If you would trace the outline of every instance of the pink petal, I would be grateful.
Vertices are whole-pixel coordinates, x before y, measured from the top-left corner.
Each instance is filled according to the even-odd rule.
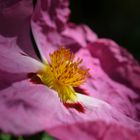
[[[95,33],[90,30],[86,25],[81,25],[77,26],[70,24],[67,23],[68,17],[70,12],[68,7],[69,3],[68,0],[51,0],[53,1],[45,0],[42,0],[38,1],[35,11],[33,15],[32,22],[32,28],[33,34],[39,50],[44,61],[45,60],[47,56],[47,59],[50,52],[51,53],[56,49],[63,45],[66,47],[72,48],[71,49],[72,51],[76,51],[81,47],[85,47],[89,42],[93,42],[95,41],[97,37]]]
[[[58,45],[60,45],[61,44],[62,46],[61,39],[62,38],[60,34],[66,23],[70,12],[68,8],[68,0],[50,0],[52,1],[46,0],[39,0],[41,1],[37,1],[37,5],[35,9],[32,20],[32,28],[33,34],[39,50],[44,61],[50,52],[54,51],[56,43]]]
[[[16,74],[18,73],[13,73],[7,72],[0,70],[0,90],[1,90],[10,86],[12,86],[10,85],[17,81],[20,81],[27,78],[27,75],[23,73],[20,73]]]
[[[0,70],[11,73],[25,73],[36,72],[42,68],[43,66],[43,64],[36,60],[30,57],[19,48],[16,43],[16,38],[5,38],[1,36],[0,37],[0,50],[1,48],[0,55]]]
[[[0,34],[7,37],[17,37],[17,43],[20,47],[23,50],[28,54],[33,57],[37,58],[34,50],[33,47],[30,35],[30,20],[32,13],[33,9],[33,5],[31,0],[14,0],[10,1],[5,0],[1,0],[0,5]]]
[[[85,49],[81,49],[77,54],[77,57],[79,57],[83,58],[83,67],[88,68],[90,68],[90,71],[89,71],[91,75],[86,81],[83,85],[79,86],[86,91],[89,95],[105,101],[115,108],[119,111],[132,118],[136,120],[139,120],[139,113],[140,107],[139,105],[140,97],[137,91],[133,90],[131,87],[127,87],[126,85],[116,81],[111,78],[105,71],[101,64],[103,63],[104,67],[106,65],[104,64],[109,64],[114,63],[112,65],[115,63],[113,62],[108,63],[109,59],[108,60],[101,63],[100,59],[96,57],[91,56],[90,52],[89,51]],[[101,45],[100,47],[99,45],[98,52],[95,47],[95,49],[93,49],[94,53],[101,54],[100,56],[105,56],[106,53],[100,49]],[[125,65],[123,65],[119,68],[121,68],[125,67]],[[110,56],[109,55],[108,53],[106,57]],[[115,69],[112,69],[112,71],[115,71]],[[110,57],[110,61],[112,60]]]
[[[8,83],[13,86],[0,91],[0,129],[6,132],[9,132],[17,135],[26,134],[31,134],[46,129],[59,138],[64,138],[62,134],[64,131],[59,132],[59,128],[66,131],[65,126],[72,127],[71,130],[76,129],[73,138],[77,137],[76,133],[86,135],[81,138],[89,138],[86,134],[82,132],[81,128],[82,126],[88,133],[90,129],[88,122],[99,121],[101,120],[108,123],[113,123],[113,128],[116,126],[115,136],[119,133],[121,138],[124,136],[123,131],[119,131],[118,126],[128,135],[128,127],[134,131],[140,131],[140,123],[135,120],[139,120],[139,116],[138,112],[140,108],[139,103],[135,101],[140,99],[138,94],[139,88],[139,67],[135,61],[128,55],[119,50],[119,47],[115,47],[114,43],[108,43],[111,41],[102,40],[98,40],[95,34],[85,26],[71,26],[66,25],[69,12],[68,5],[68,1],[52,1],[42,0],[39,1],[32,19],[32,30],[43,58],[47,57],[49,53],[58,47],[58,45],[66,45],[66,47],[78,47],[71,49],[76,51],[82,48],[77,54],[84,59],[84,67],[90,67],[92,76],[88,79],[86,84],[81,87],[86,89],[89,94],[95,98],[82,95],[78,95],[79,102],[84,106],[86,111],[85,113],[81,113],[74,109],[66,109],[60,101],[56,93],[53,91],[42,85],[34,85],[28,81],[24,81],[13,84],[14,80]],[[4,41],[1,39],[1,46],[0,63],[1,67],[0,71],[4,72],[4,74],[14,73],[18,74],[19,73],[33,72],[39,70],[42,65],[37,61],[31,58],[17,47],[15,47],[15,40],[11,41],[11,39]],[[31,47],[29,36],[29,23],[30,15],[32,12],[31,7],[31,3],[27,6],[25,1],[21,0],[15,5],[9,8],[3,9],[2,18],[5,21],[16,23],[11,20],[9,21],[9,16],[19,21],[18,25],[23,25],[19,27],[13,28],[6,32],[6,25],[0,26],[4,29],[0,29],[3,34],[7,36],[12,35],[17,36],[18,42],[22,49],[26,51],[31,49],[23,48],[27,46]],[[106,139],[111,139],[110,129],[105,136]],[[85,47],[89,42],[93,43],[87,48],[92,52],[90,53]],[[117,65],[121,63],[125,65],[127,61],[127,67],[124,65]],[[128,75],[123,71],[128,70]],[[137,66],[134,70],[131,66]],[[88,126],[84,127],[85,122]],[[21,21],[27,21],[20,24]],[[21,13],[25,13],[24,17]],[[21,28],[24,24],[25,28]],[[107,52],[105,48],[109,48]],[[32,51],[28,54],[32,55]],[[102,127],[106,128],[106,124]],[[118,69],[115,72],[114,68]],[[135,132],[132,132],[132,137]],[[5,78],[1,75],[0,75],[3,79]],[[113,60],[113,67],[112,64],[112,58]],[[126,129],[122,128],[126,126]],[[94,132],[94,129],[90,131]]]
[[[56,128],[49,131],[50,134],[58,138],[58,139],[65,140],[77,140],[77,138],[81,140],[138,140],[140,139],[140,135],[137,133],[127,128],[120,126],[116,124],[108,124],[103,121],[91,121],[87,122],[79,123],[73,125],[61,126]]]
[[[115,123],[121,125],[122,125],[131,129],[138,131],[140,131],[140,122],[134,120],[123,113],[121,113],[118,109],[114,107],[110,104],[104,101],[93,97],[87,96],[80,94],[78,94],[78,98],[79,102],[81,102],[84,106],[87,111],[86,111],[85,115],[86,121],[91,119],[91,121],[96,120],[103,120],[109,123]],[[98,92],[96,93],[95,91],[95,94],[98,94]]]
[[[88,97],[88,96],[78,94],[79,103],[80,101],[84,106],[86,110],[87,111],[83,114],[84,113],[79,113],[72,109],[70,110],[69,108],[70,115],[67,116],[67,118],[64,114],[62,119],[61,117],[56,115],[57,119],[61,120],[62,124],[55,127],[49,128],[51,129],[46,128],[47,132],[59,139],[66,140],[64,139],[71,140],[76,140],[78,137],[80,140],[84,140],[86,139],[90,140],[95,139],[101,139],[111,140],[115,137],[116,139],[124,140],[122,139],[134,140],[134,139],[138,140],[140,137],[138,134],[140,131],[140,122],[135,121],[116,110],[115,108],[109,105],[109,104],[95,98]]]
[[[89,42],[95,42],[93,41],[97,40],[97,36],[88,26],[84,25],[80,25],[78,26],[74,24],[70,23],[66,26],[66,28],[62,33],[63,35],[73,39],[73,40],[77,42],[77,44],[78,44],[83,47],[86,47]]]
[[[47,124],[50,124],[52,116],[55,115],[56,109],[60,106],[57,104],[58,100],[57,101],[56,97],[52,91],[46,87],[42,85],[37,85],[33,84],[28,81],[24,81],[14,84],[10,87],[0,91],[0,129],[5,132],[15,134],[15,135],[30,134],[40,131],[44,130]]]
[[[22,80],[26,78],[27,78],[27,73],[34,72],[36,72],[42,68],[42,64],[38,61],[30,57],[22,51],[16,43],[17,38],[7,38],[0,36],[0,50],[1,48],[0,55],[0,90],[5,88],[9,86],[14,82]]]
[[[43,85],[39,85],[33,84],[27,80],[12,84],[12,86],[6,89],[0,91],[0,125],[0,129],[5,132],[15,134],[15,135],[32,134],[40,131],[45,130],[49,131],[60,126],[65,126],[77,123],[83,123],[89,121],[104,120],[105,122],[112,123],[112,122],[127,127],[136,131],[140,131],[140,123],[137,122],[120,113],[108,104],[100,100],[83,95],[78,95],[79,102],[81,102],[85,108],[85,113],[81,113],[74,109],[69,109],[65,108],[58,98],[57,93]]]
[[[77,135],[80,139],[84,138],[82,139],[86,138],[83,136],[86,135],[86,136],[90,133],[96,134],[94,126],[91,130],[92,124],[89,128],[89,122],[95,121],[99,122],[102,121],[108,124],[113,124],[114,126],[116,125],[122,127],[124,127],[126,130],[129,129],[135,133],[136,131],[136,133],[140,132],[140,122],[135,121],[132,119],[126,116],[118,111],[113,107],[101,100],[95,99],[97,98],[92,98],[84,95],[80,95],[79,93],[78,98],[79,102],[81,102],[85,108],[85,113],[80,113],[73,109],[69,109],[69,111],[68,112],[64,111],[66,112],[59,111],[59,114],[55,114],[55,116],[53,119],[51,128],[48,128],[46,127],[47,132],[49,132],[54,136],[63,140],[64,139],[66,138],[66,133],[67,135],[67,139],[77,139]],[[84,128],[84,132],[83,134],[83,129],[81,128]],[[98,131],[103,131],[99,129],[98,129]],[[109,133],[110,133],[110,131],[106,132]],[[58,123],[56,126],[56,122]],[[73,131],[76,130],[75,132]],[[54,124],[55,122],[55,126]],[[88,124],[88,128],[87,126]],[[81,137],[80,135],[81,133]]]
[[[135,91],[140,91],[140,65],[133,57],[128,51],[121,47],[117,44],[111,40],[104,39],[100,39],[91,45],[89,45],[89,49],[92,55],[93,56],[99,59],[102,67],[105,72],[114,80],[119,82],[131,88]]]

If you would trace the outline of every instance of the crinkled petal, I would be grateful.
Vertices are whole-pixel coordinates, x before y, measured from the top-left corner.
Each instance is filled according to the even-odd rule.
[[[68,7],[69,3],[68,0],[50,0],[52,1],[46,0],[42,0],[38,1],[35,11],[32,18],[32,31],[39,50],[41,54],[43,60],[45,60],[47,56],[48,60],[49,59],[48,57],[49,53],[53,52],[54,50],[59,48],[59,47],[64,45],[66,47],[71,48],[71,50],[76,51],[81,47],[83,47],[87,45],[87,43],[95,41],[97,37],[87,26],[83,25],[77,26],[70,24],[67,23],[68,17],[70,12]]]
[[[67,109],[60,101],[58,97],[56,92],[43,85],[38,84],[34,84],[27,80],[12,84],[12,86],[6,89],[0,91],[0,128],[4,132],[11,133],[16,135],[31,134],[44,130],[49,131],[60,126],[64,126],[71,125],[77,123],[83,123],[89,121],[103,120],[108,123],[115,123],[129,128],[139,132],[140,130],[140,123],[137,122],[122,114],[108,104],[101,100],[83,95],[78,94],[78,99],[85,108],[85,113],[79,112],[73,108]]]
[[[140,122],[134,120],[123,113],[122,113],[117,109],[110,104],[102,100],[92,97],[80,94],[78,94],[78,101],[82,103],[87,111],[85,114],[86,115],[85,118],[89,118],[88,117],[92,120],[103,120],[109,123],[113,123],[115,122],[117,124],[122,125],[131,129],[135,130],[139,132],[140,130]],[[97,94],[99,93],[94,93]]]
[[[59,139],[65,140],[66,139],[70,140],[74,140],[78,138],[82,140],[89,139],[87,140],[94,139],[104,139],[111,140],[114,136],[115,134],[116,138],[120,139],[129,138],[128,140],[134,139],[138,140],[140,137],[140,135],[138,135],[140,131],[140,122],[135,121],[132,119],[121,113],[115,108],[113,107],[109,104],[101,100],[87,96],[79,94],[78,97],[78,101],[82,103],[86,110],[84,114],[78,112],[73,109],[69,109],[69,113],[71,113],[66,117],[64,114],[62,119],[61,116],[56,115],[57,119],[62,122],[62,124],[51,128],[50,129],[46,128],[47,132],[48,132],[55,137]],[[113,132],[113,136],[112,138],[112,134]]]
[[[121,47],[113,41],[108,39],[100,39],[88,47],[92,55],[100,60],[101,66],[105,72],[109,75],[109,77],[116,81],[121,83],[131,88],[136,91],[140,92],[140,65],[127,50]]]
[[[50,0],[52,1],[46,0],[39,0],[41,1],[37,1],[37,4],[33,15],[32,22],[32,28],[33,34],[39,50],[43,59],[45,60],[46,56],[55,49],[56,45],[62,45],[61,41],[61,37],[62,38],[60,34],[66,23],[70,12],[68,8],[69,2],[68,4],[68,0]],[[53,39],[53,43],[52,41]]]
[[[16,43],[16,38],[5,38],[1,36],[0,37],[0,50],[1,48],[0,53],[0,70],[11,73],[25,73],[36,72],[42,68],[43,66],[44,65],[40,62],[30,57],[19,48]]]
[[[53,117],[51,116],[55,115],[55,114],[57,107],[57,100],[55,101],[56,98],[51,90],[46,87],[42,85],[35,85],[28,81],[21,81],[23,82],[19,82],[15,83],[10,87],[4,90],[0,91],[0,129],[5,132],[7,133],[11,133],[16,135],[27,134],[31,134],[44,130],[47,124],[51,124],[49,123],[51,122]]]
[[[77,138],[81,140],[138,140],[140,139],[140,135],[132,130],[129,129],[119,125],[112,123],[109,124],[104,122],[105,121],[91,121],[87,122],[79,123],[73,125],[61,126],[51,130],[48,132],[59,139],[64,140],[77,140]]]
[[[23,73],[15,73],[7,72],[0,70],[0,90],[7,88],[8,87],[12,85],[10,84],[13,84],[15,82],[20,81],[24,79],[27,79],[27,74]]]
[[[87,91],[92,97],[78,94],[78,101],[82,104],[85,109],[85,113],[78,112],[76,109],[72,108],[67,109],[60,101],[56,92],[53,91],[42,85],[33,84],[28,81],[22,81],[14,84],[10,83],[11,87],[0,91],[0,128],[2,131],[11,133],[16,135],[29,134],[44,130],[51,131],[51,130],[63,127],[63,129],[68,126],[75,126],[79,133],[82,133],[80,124],[93,121],[103,121],[110,124],[110,123],[131,129],[134,131],[140,132],[140,122],[138,122],[139,116],[138,112],[139,108],[139,102],[135,102],[135,100],[139,101],[139,96],[136,90],[125,83],[122,79],[117,80],[110,74],[110,65],[108,62],[113,57],[104,57],[101,59],[105,54],[110,56],[110,52],[108,53],[102,54],[102,47],[104,43],[100,43],[95,34],[90,31],[87,26],[69,26],[66,24],[69,13],[68,5],[68,1],[52,0],[53,1],[43,0],[39,0],[32,19],[32,30],[39,49],[44,60],[52,50],[53,51],[60,45],[65,45],[73,50],[78,51],[77,55],[83,58],[84,62],[84,67],[91,67],[90,75],[92,76],[88,78],[86,85],[80,86]],[[1,68],[0,70],[9,73],[25,73],[37,71],[42,67],[42,64],[31,58],[25,53],[15,46],[15,41],[13,42],[14,46],[4,47],[2,40],[1,47],[0,61]],[[31,46],[25,36],[26,34],[29,39],[29,19],[28,24],[23,29],[28,31],[26,33],[22,32],[22,28],[15,29],[18,39],[20,46]],[[11,17],[21,21],[25,21],[19,16],[26,18],[18,12],[12,8],[13,12],[11,10],[11,5],[10,8],[4,8],[3,12],[4,18],[8,16],[6,20]],[[111,46],[111,53],[119,60],[123,61],[122,57],[118,51]],[[20,10],[27,11],[26,6],[21,6],[28,1],[18,1],[18,8],[14,3],[14,6]],[[132,71],[131,77],[127,80],[135,84],[140,80],[132,80],[134,76]],[[93,41],[93,44],[87,48],[84,47]],[[121,75],[126,76],[122,69],[120,68]],[[91,48],[91,46],[96,46],[101,49]],[[58,135],[59,138],[63,132],[62,130]],[[128,70],[133,71],[130,66]],[[85,128],[88,133],[89,128]],[[78,48],[74,48],[77,44]],[[92,52],[90,53],[87,49],[88,49]],[[25,51],[28,51],[26,47]],[[82,48],[79,52],[79,48]],[[124,58],[128,58],[125,55]],[[108,67],[104,66],[107,64]],[[10,30],[12,34],[12,30]]]
[[[99,43],[103,41],[99,41],[101,40],[97,41],[89,46],[91,50],[91,54],[90,51],[86,49],[82,49],[77,53],[77,57],[79,57],[83,58],[83,67],[91,69],[89,71],[91,76],[88,78],[84,84],[80,86],[87,93],[91,96],[92,96],[105,101],[126,115],[136,120],[140,120],[139,114],[140,106],[140,95],[138,90],[134,90],[133,86],[128,86],[131,84],[126,84],[121,80],[122,81],[114,80],[116,79],[111,77],[111,72],[116,78],[116,74],[117,75],[115,71],[120,70],[127,69],[128,65],[125,65],[125,63],[121,64],[123,65],[118,65],[120,59],[126,61],[128,62],[126,63],[133,64],[134,65],[130,65],[129,64],[129,69],[133,69],[136,67],[138,68],[139,66],[134,59],[129,60],[131,58],[129,54],[125,50],[125,55],[121,54],[123,53],[117,53],[119,52],[121,48],[119,47],[115,48],[110,46],[111,51],[112,50],[114,49],[114,52],[108,51],[110,49],[102,43],[102,44]],[[140,75],[134,71],[132,72],[128,75],[123,75],[126,80],[131,78],[132,74],[136,76],[137,74],[137,76],[136,80],[134,76],[130,82],[137,86],[139,84],[136,82],[140,76]],[[119,58],[115,60],[114,61],[115,56]],[[108,69],[109,72],[110,70],[110,75],[106,70]],[[119,78],[119,73],[118,76]]]
[[[70,23],[66,26],[66,28],[62,33],[63,35],[68,37],[71,38],[77,42],[77,44],[80,44],[80,46],[85,47],[88,45],[86,44],[93,42],[97,40],[97,36],[88,26],[84,25],[80,25],[78,26],[74,24]]]
[[[33,47],[30,34],[30,19],[32,14],[33,8],[32,0],[1,0],[0,3],[0,35],[2,35],[8,37],[17,37],[17,43],[23,51],[24,51],[31,56],[37,58],[37,57],[33,48]]]
[[[61,112],[61,115],[57,115],[56,113],[54,120],[51,124],[53,126],[53,122],[56,124],[56,119],[59,123],[59,125],[55,125],[52,128],[46,128],[47,132],[49,132],[54,136],[63,140],[65,137],[66,139],[66,134],[68,134],[67,137],[68,140],[75,139],[77,138],[77,135],[80,139],[84,138],[82,139],[86,138],[84,136],[85,134],[87,138],[87,136],[89,133],[93,133],[92,136],[96,133],[94,128],[92,125],[92,123],[90,127],[87,127],[87,125],[89,126],[89,122],[93,122],[98,121],[104,122],[110,125],[112,124],[115,126],[117,126],[124,127],[126,130],[129,129],[135,134],[140,132],[140,122],[135,121],[132,119],[123,114],[118,111],[113,107],[107,103],[101,100],[95,99],[97,98],[93,98],[83,95],[79,94],[78,96],[78,100],[85,108],[85,113],[80,113],[73,109],[69,109],[69,111],[67,114],[63,112]],[[105,132],[108,133],[110,133],[110,131]],[[74,132],[75,128],[77,130]],[[100,131],[100,129],[97,130]],[[86,128],[85,126],[86,124]],[[81,137],[80,135],[81,133]]]

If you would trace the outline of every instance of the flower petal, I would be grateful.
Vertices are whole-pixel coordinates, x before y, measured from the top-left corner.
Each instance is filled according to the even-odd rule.
[[[23,73],[20,73],[16,74],[18,73],[13,73],[7,72],[0,70],[0,90],[7,88],[8,87],[12,85],[10,84],[13,84],[15,82],[20,81],[24,79],[27,79],[27,74]]]
[[[68,2],[68,0],[50,0],[52,1],[46,0],[39,0],[41,1],[37,1],[37,5],[35,9],[32,20],[32,29],[35,40],[38,46],[38,48],[41,54],[42,59],[45,60],[49,53],[55,50],[56,44],[59,45],[61,44],[61,35],[59,34],[64,27],[69,15]],[[53,43],[52,41],[53,38]]]
[[[52,1],[46,0],[42,0],[38,1],[35,11],[33,15],[32,22],[32,29],[35,40],[37,44],[43,60],[45,61],[46,57],[49,59],[48,57],[49,53],[51,53],[56,49],[63,45],[66,47],[70,47],[72,46],[71,50],[73,51],[77,51],[80,47],[83,47],[87,45],[87,43],[95,41],[97,37],[87,26],[83,25],[76,26],[71,24],[72,23],[68,24],[67,22],[68,18],[70,12],[68,7],[69,3],[68,0],[50,0]]]
[[[126,88],[131,90],[132,92],[126,90],[126,93],[124,89],[123,89],[121,94],[119,95],[121,96],[123,95],[130,103],[131,101],[131,108],[135,108],[137,116],[138,117],[133,117],[139,120],[140,120],[140,93],[139,95],[140,91],[140,65],[134,58],[127,50],[123,48],[113,41],[108,39],[100,39],[94,43],[93,44],[88,46],[88,48],[93,56],[99,59],[101,66],[105,73],[114,81],[126,87]],[[128,94],[129,92],[129,96]]]
[[[10,87],[4,90],[1,90],[0,93],[0,129],[5,132],[15,134],[15,135],[30,134],[40,131],[44,130],[47,124],[51,124],[52,119],[51,119],[53,115],[55,115],[56,110],[60,105],[57,103],[58,101],[53,91],[42,85],[36,85],[26,80],[26,81],[19,82],[15,83]]]
[[[136,121],[124,114],[120,112],[114,107],[106,102],[102,100],[92,97],[80,94],[78,94],[78,98],[79,102],[81,102],[84,106],[87,111],[85,114],[86,116],[84,117],[88,118],[88,117],[93,120],[103,120],[109,123],[115,123],[121,125],[122,125],[131,129],[138,131],[140,131],[140,122]],[[99,93],[94,93],[97,94]]]
[[[90,69],[89,71],[91,76],[88,78],[84,84],[80,86],[82,89],[86,91],[89,95],[105,101],[118,110],[124,114],[136,120],[140,120],[139,116],[139,112],[138,110],[140,109],[139,102],[136,101],[139,101],[140,97],[138,93],[129,87],[129,89],[126,85],[116,81],[111,78],[110,75],[107,74],[101,64],[101,62],[99,58],[91,56],[90,52],[86,49],[82,49],[77,53],[77,57],[80,56],[83,58],[83,67],[87,68],[91,68]],[[100,45],[98,48],[98,52],[96,49],[92,50],[98,54],[102,53],[101,52]],[[104,59],[104,65],[107,64],[108,66],[112,65],[112,62],[108,63],[108,61]],[[105,53],[105,51],[103,51],[101,56],[108,57],[108,54]],[[111,71],[115,71],[114,67]],[[125,65],[123,66],[122,64],[122,68],[126,66]],[[112,60],[111,57],[110,60]]]
[[[106,122],[111,123],[113,122],[120,125],[127,127],[136,131],[140,131],[140,123],[137,122],[122,114],[108,104],[102,101],[95,98],[90,97],[83,95],[78,95],[79,102],[84,105],[85,109],[85,113],[78,112],[78,111],[72,108],[70,109],[65,108],[63,104],[60,101],[58,97],[56,92],[50,89],[43,85],[39,85],[33,84],[27,80],[15,83],[10,87],[6,89],[0,91],[0,128],[3,131],[7,133],[11,133],[16,135],[31,134],[44,130],[49,131],[57,127],[62,126],[66,126],[72,124],[79,123],[83,123],[89,121],[103,120]]]
[[[96,122],[108,124],[110,127],[113,123],[113,126],[118,126],[116,129],[120,127],[121,128],[125,130],[123,131],[129,132],[129,131],[135,134],[136,133],[140,132],[140,122],[135,121],[121,113],[107,103],[104,102],[104,101],[96,99],[97,98],[91,98],[91,97],[79,94],[78,97],[79,102],[81,102],[84,106],[86,111],[84,112],[86,113],[80,113],[73,109],[69,109],[69,111],[67,115],[63,112],[62,116],[57,114],[55,114],[55,117],[57,117],[53,120],[52,125],[53,127],[53,122],[57,119],[59,123],[59,125],[54,126],[56,127],[48,128],[46,126],[46,131],[48,132],[57,138],[64,139],[66,138],[66,135],[64,134],[68,134],[67,137],[68,140],[77,139],[77,135],[80,139],[84,138],[83,139],[86,137],[87,139],[89,135],[89,133],[92,133],[91,137],[93,138],[93,134],[97,133],[95,131],[95,130],[100,132],[103,129],[99,127],[99,129],[95,129],[97,127],[92,126],[92,123],[94,126],[94,122],[96,126]],[[111,131],[113,127],[108,132],[108,128],[105,133],[109,133],[109,137],[110,135],[110,131]],[[114,131],[118,134],[119,133],[118,130]],[[105,127],[103,124],[101,127]]]
[[[132,130],[129,129],[119,125],[113,123],[109,124],[103,121],[88,121],[90,122],[77,123],[72,125],[62,126],[56,128],[49,131],[49,133],[59,139],[64,140],[77,140],[78,137],[81,140],[138,140],[140,139],[140,135]]]
[[[5,0],[1,0],[0,5],[0,20],[1,18],[0,27],[0,35],[2,35],[8,37],[17,37],[17,43],[23,51],[30,55],[31,56],[37,58],[37,57],[33,48],[33,47],[30,35],[30,20],[32,13],[33,9],[33,5],[31,0],[10,0],[10,1]]]
[[[131,88],[135,91],[140,91],[140,65],[127,50],[121,47],[113,41],[108,39],[100,39],[88,47],[92,55],[93,56],[99,59],[102,67],[104,71],[108,74],[110,78],[127,86]]]
[[[0,37],[0,46],[1,50],[0,55],[0,70],[11,73],[23,73],[36,72],[42,68],[43,66],[43,64],[36,60],[30,57],[19,48],[16,43],[16,38],[5,38],[1,36]]]
[[[87,26],[83,24],[82,26],[82,24],[78,26],[74,24],[70,23],[66,26],[66,28],[62,33],[63,35],[73,39],[73,40],[77,42],[80,46],[85,47],[88,45],[86,44],[93,42],[97,40],[97,35]],[[73,49],[72,47],[71,49]]]

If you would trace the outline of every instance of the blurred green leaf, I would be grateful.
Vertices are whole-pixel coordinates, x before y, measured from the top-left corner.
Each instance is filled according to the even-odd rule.
[[[7,134],[2,133],[1,135],[0,133],[0,140],[10,140],[11,138],[11,136]]]
[[[45,132],[42,136],[42,139],[40,140],[57,140],[53,138],[53,137],[46,133]]]
[[[20,136],[18,139],[19,140],[24,140],[24,138]]]

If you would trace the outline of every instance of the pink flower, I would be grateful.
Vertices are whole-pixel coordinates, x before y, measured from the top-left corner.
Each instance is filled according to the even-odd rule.
[[[32,3],[28,0],[22,0],[7,6],[3,0],[3,8],[0,15],[3,22],[1,22],[0,31],[1,34],[0,39],[0,80],[0,129],[5,132],[17,135],[23,135],[32,134],[44,130],[50,133],[57,138],[72,140],[77,139],[77,135],[81,140],[90,139],[112,139],[111,134],[119,135],[119,138],[134,139],[140,138],[137,133],[140,132],[140,126],[139,117],[140,107],[139,103],[140,99],[140,85],[138,84],[140,81],[140,68],[138,63],[128,52],[112,41],[108,39],[98,39],[97,35],[93,32],[85,25],[79,25],[79,26],[72,24],[67,21],[70,12],[68,8],[68,0],[51,0],[53,1],[43,0],[37,1],[36,8],[32,12]],[[84,84],[79,85],[79,89],[74,90],[80,93],[76,93],[76,102],[75,99],[75,91],[74,93],[74,97],[61,97],[62,90],[58,87],[52,83],[52,73],[50,73],[48,67],[46,69],[46,61],[52,64],[52,60],[49,54],[53,54],[62,45],[74,52],[76,57],[82,59],[82,72],[89,68],[90,77],[88,77]],[[41,62],[35,53],[30,35],[30,19],[31,15],[31,26],[34,38],[41,56],[42,60]],[[56,62],[55,55],[52,56],[57,68],[53,70],[54,74],[59,66]],[[96,132],[95,125],[102,134]],[[32,83],[38,80],[41,80],[41,83]],[[6,21],[12,22],[6,26]],[[70,58],[68,52],[68,56],[63,58]],[[73,60],[69,62],[73,64]],[[70,99],[70,103],[66,101]],[[77,77],[75,77],[77,82],[78,81]],[[76,65],[75,67],[79,70]]]

